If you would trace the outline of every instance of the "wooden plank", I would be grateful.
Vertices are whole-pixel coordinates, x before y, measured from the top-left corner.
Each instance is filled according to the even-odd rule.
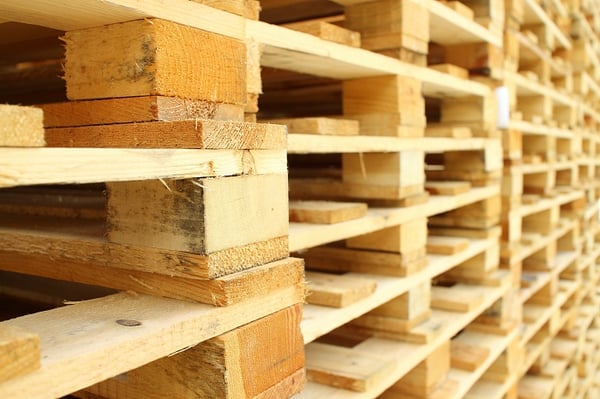
[[[308,291],[307,302],[311,304],[334,307],[344,307],[367,297],[375,291],[376,286],[376,282],[370,279],[344,275],[338,275],[314,272],[306,272],[306,276]]]
[[[40,147],[44,146],[43,113],[38,108],[0,104],[0,146],[7,147]]]
[[[435,195],[455,195],[468,192],[471,188],[471,183],[464,181],[427,181],[425,184],[425,188],[430,194]]]
[[[472,129],[468,127],[456,126],[432,123],[428,123],[425,133],[425,137],[438,137],[459,138],[463,139],[472,137]]]
[[[349,119],[330,118],[322,117],[308,117],[306,118],[293,118],[261,120],[261,122],[268,123],[281,124],[286,125],[290,134],[311,134],[324,135],[347,136],[359,135],[359,125],[358,121]]]
[[[387,359],[352,349],[315,342],[306,346],[306,364],[308,380],[357,392],[369,391],[379,384],[393,367],[393,362]]]
[[[451,367],[471,372],[474,371],[483,364],[488,357],[490,353],[488,348],[451,340]]]
[[[95,100],[74,101],[44,104],[38,105],[44,112],[44,124],[45,128],[58,127],[70,127],[135,122],[171,121],[205,119],[243,121],[243,107],[230,104],[212,102],[201,100],[191,100],[173,97],[155,96],[143,96],[141,97],[119,98]]]
[[[432,288],[432,293],[431,304],[432,308],[458,312],[468,312],[480,305],[484,301],[480,291],[476,289],[472,289],[470,285],[456,284],[455,286],[451,287],[436,286]]]
[[[229,307],[217,308],[211,306],[130,293],[122,293],[99,299],[87,301],[45,312],[38,313],[3,322],[4,325],[16,326],[40,335],[42,351],[42,369],[22,377],[8,381],[0,385],[0,396],[7,398],[23,396],[34,399],[63,396],[202,342],[281,309],[301,302],[304,293],[300,285],[283,288]],[[117,320],[139,321],[140,325],[129,327],[116,323]]]
[[[214,179],[178,180],[108,183],[107,233],[109,241],[127,245],[148,246],[204,254],[285,236],[288,232],[288,220],[286,174],[253,176],[236,176]]]
[[[46,129],[46,136],[47,145],[53,147],[97,147],[120,148],[188,148],[217,149],[286,149],[286,136],[284,127],[276,125],[229,121],[201,120],[195,120],[159,122],[146,122]]]
[[[216,8],[242,16],[249,19],[258,20],[258,17],[261,7],[259,0],[192,0],[198,3],[205,4],[211,7]]]
[[[465,79],[469,79],[469,71],[466,69],[455,65],[449,64],[437,64],[433,65],[430,65],[429,68],[460,78]]]
[[[470,8],[462,3],[458,1],[445,1],[445,0],[441,2],[442,4],[468,19],[473,20],[474,18],[474,11]]]
[[[199,344],[180,353],[176,353],[126,373],[126,378],[119,376],[86,389],[88,391],[110,399],[122,399],[142,396],[149,399],[169,398],[178,399],[188,398],[190,394],[200,397],[220,399],[233,398],[254,398],[304,366],[304,347],[300,330],[301,305],[297,304]]]
[[[281,150],[205,150],[183,149],[98,149],[80,148],[76,149],[54,148],[0,148],[0,170],[4,171],[0,179],[0,187],[41,184],[54,184],[85,183],[170,178],[212,177],[252,173],[256,174],[283,173],[287,172],[286,152]]]
[[[40,368],[40,340],[39,336],[17,327],[0,324],[0,383],[22,375],[27,374]]]
[[[72,100],[155,95],[163,95],[243,105],[246,101],[246,50],[244,42],[158,19],[136,21],[67,32],[64,37],[66,45],[65,78],[67,86],[67,97]],[[237,60],[242,62],[232,62],[227,60]],[[187,65],[183,69],[178,65]]]
[[[320,20],[312,20],[290,23],[282,25],[287,28],[313,35],[325,40],[354,47],[361,47],[361,37],[360,33],[335,25],[326,21]]]
[[[44,26],[64,31],[88,28],[151,17],[156,17],[228,36],[242,40],[244,39],[244,20],[240,17],[203,5],[183,0],[176,0],[166,9],[160,0],[152,0],[141,3],[134,0],[112,0],[108,1],[90,0],[84,0],[74,4],[68,0],[50,3],[40,0],[18,4],[8,0],[3,0],[0,4],[0,9],[5,20]]]
[[[342,198],[359,199],[375,199],[398,200],[420,194],[424,191],[423,184],[419,184],[403,186],[381,185],[352,182],[345,182],[337,180],[324,178],[306,179],[293,178],[289,180],[290,188],[290,197],[294,199],[307,199],[338,200]],[[384,176],[382,168],[380,175]]]
[[[80,219],[69,221],[62,218],[51,218],[48,223],[43,217],[28,217],[18,216],[18,223],[11,223],[11,217],[3,214],[0,232],[0,246],[8,250],[0,252],[0,259],[18,259],[22,255],[28,256],[31,261],[40,265],[51,259],[65,267],[75,267],[80,264],[92,265],[99,270],[106,268],[116,268],[120,270],[133,270],[173,277],[193,279],[212,279],[284,258],[288,255],[288,237],[282,237],[215,252],[205,255],[144,246],[134,246],[108,242],[105,235],[104,220],[97,222],[93,220],[85,222]],[[34,226],[36,230],[27,230]]]
[[[427,253],[433,254],[446,255],[452,255],[467,249],[469,245],[469,240],[464,238],[441,236],[435,236],[430,234],[427,238]]]
[[[368,206],[364,203],[337,202],[327,201],[290,201],[289,208],[290,221],[295,222],[326,224],[332,224],[360,218],[366,215]]]
[[[121,269],[114,267],[106,267],[75,261],[64,263],[59,268],[54,260],[33,255],[19,253],[16,256],[9,251],[0,254],[7,262],[0,265],[2,270],[62,280],[102,286],[122,290],[130,290],[147,294],[194,301],[219,306],[225,306],[243,301],[249,298],[262,295],[282,286],[290,286],[301,283],[303,278],[303,265],[300,260],[289,258],[277,261],[211,280],[203,280],[180,277],[175,277],[142,271]]]

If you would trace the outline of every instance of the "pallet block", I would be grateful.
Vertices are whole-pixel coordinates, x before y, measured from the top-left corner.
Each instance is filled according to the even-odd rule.
[[[43,123],[43,112],[37,108],[0,104],[0,146],[5,147],[40,147],[45,145]]]
[[[304,374],[302,370],[304,363],[304,348],[300,331],[301,305],[298,304],[187,349],[86,389],[86,391],[107,399],[132,398],[141,395],[148,398],[195,398],[199,397],[214,398],[277,398],[282,392],[283,387],[277,385],[283,382],[288,386],[283,391],[289,394],[297,393],[303,386]]]
[[[32,372],[39,369],[41,360],[40,349],[40,340],[39,336],[17,327],[0,325],[0,383],[15,377]]]
[[[427,218],[418,218],[395,227],[388,228],[364,235],[351,238],[346,241],[347,246],[351,248],[384,251],[402,254],[410,254],[420,250],[427,245]]]

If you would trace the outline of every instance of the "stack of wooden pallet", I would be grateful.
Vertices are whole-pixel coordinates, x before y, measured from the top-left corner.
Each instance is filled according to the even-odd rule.
[[[91,2],[85,12],[65,5],[65,9],[44,8],[42,3],[31,3],[29,13],[14,4],[3,4],[9,18],[67,30],[62,39],[65,44],[64,76],[68,101],[43,105],[45,132],[40,109],[6,106],[0,108],[2,186],[16,187],[2,190],[0,269],[127,291],[1,322],[2,343],[0,397],[57,397],[71,393],[83,398],[189,398],[288,397],[300,390],[304,382],[304,352],[300,325],[304,286],[303,261],[289,257],[285,127],[244,122],[247,91],[244,19],[212,8],[180,1],[176,22],[151,17],[151,8],[119,10],[117,3]],[[227,21],[227,35],[189,26],[194,24],[207,29],[197,17]],[[75,183],[67,188],[25,185]]]

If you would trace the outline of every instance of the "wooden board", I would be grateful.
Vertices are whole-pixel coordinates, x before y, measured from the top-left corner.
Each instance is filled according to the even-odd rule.
[[[300,330],[301,305],[297,304],[199,344],[180,353],[174,354],[91,387],[86,390],[110,399],[120,399],[138,397],[153,399],[171,398],[176,399],[186,399],[191,392],[197,397],[221,399],[232,398],[254,398],[302,368],[304,364],[304,347]]]
[[[143,180],[147,179],[211,177],[246,174],[283,173],[287,172],[286,152],[282,150],[208,150],[186,149],[116,149],[112,148],[100,149],[79,148],[75,149],[55,148],[0,148],[0,169],[4,172],[0,179],[0,187],[43,184],[93,183],[97,182]]]
[[[130,148],[191,148],[214,149],[286,149],[286,136],[284,127],[270,124],[258,124],[243,122],[207,120],[188,120],[186,121],[151,122],[115,124],[61,128],[50,128],[46,130],[46,138],[47,146],[54,147],[91,147]]]
[[[469,79],[469,72],[467,69],[459,67],[455,65],[449,64],[437,64],[435,65],[430,65],[429,68],[460,78],[465,79]]]
[[[326,21],[320,20],[316,20],[312,20],[290,23],[282,25],[286,28],[310,34],[325,40],[354,47],[361,47],[361,37],[360,33],[335,25]]]
[[[425,133],[425,137],[439,137],[462,138],[468,138],[472,137],[472,129],[468,127],[455,126],[442,124],[428,123]]]
[[[488,358],[490,350],[484,346],[481,347],[471,344],[460,342],[454,339],[451,343],[451,367],[471,372],[476,370]]]
[[[320,224],[332,224],[360,218],[366,215],[367,211],[367,205],[363,203],[335,202],[329,201],[291,201],[289,204],[289,214],[291,222],[315,223]]]
[[[429,234],[427,238],[427,253],[433,254],[444,255],[452,255],[467,249],[469,245],[469,240],[464,238],[450,237],[440,236],[436,236]]]
[[[189,100],[175,97],[153,96],[74,101],[44,104],[38,105],[44,111],[44,124],[45,128],[58,127],[70,127],[135,122],[171,121],[205,119],[243,121],[243,107],[234,105],[200,100]]]
[[[72,100],[155,95],[162,95],[242,105],[246,103],[246,50],[244,42],[159,19],[145,19],[135,21],[67,32],[64,37],[66,45],[65,78],[67,85],[67,97]]]
[[[22,375],[27,374],[40,368],[40,340],[39,336],[17,327],[0,324],[0,383]]]
[[[0,146],[25,147],[39,147],[44,146],[43,112],[35,107],[28,107],[0,104]]]
[[[430,194],[435,195],[455,195],[467,192],[471,189],[471,183],[459,181],[460,182],[448,181],[427,181],[425,184],[425,188]]]
[[[281,124],[286,125],[290,134],[305,134],[328,135],[340,136],[357,135],[359,134],[359,124],[357,120],[320,117],[308,117],[304,118],[293,118],[260,120],[261,122],[268,123]]]
[[[484,299],[481,294],[481,292],[477,287],[473,288],[469,285],[457,284],[452,287],[434,286],[431,290],[431,307],[433,308],[458,312],[468,312],[480,305]]]
[[[63,396],[115,376],[211,338],[302,301],[304,291],[300,285],[284,287],[261,296],[229,307],[217,308],[211,306],[130,293],[122,293],[99,299],[87,301],[45,312],[33,314],[8,321],[3,324],[22,328],[40,335],[42,351],[42,369],[19,378],[0,384],[0,396],[4,398],[14,398],[22,396],[33,399]],[[128,320],[141,322],[136,326],[128,327],[118,324],[116,320]]]
[[[306,346],[307,367],[307,375],[309,380],[332,386],[359,392],[369,391],[379,384],[393,367],[393,363],[388,359],[351,349],[315,342]]]
[[[338,275],[314,272],[305,272],[308,291],[307,298],[307,302],[311,304],[334,307],[344,307],[356,302],[372,294],[376,288],[376,282],[371,279],[347,275]]]

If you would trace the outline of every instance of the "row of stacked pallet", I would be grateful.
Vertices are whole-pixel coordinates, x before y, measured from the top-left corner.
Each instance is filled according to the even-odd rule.
[[[571,32],[581,31],[579,26],[586,20],[579,5],[537,1],[508,2],[505,37],[506,81],[510,93],[511,123],[504,133],[503,236],[502,262],[505,267],[520,271],[520,298],[523,308],[523,320],[520,344],[523,350],[524,363],[519,370],[519,397],[594,397],[595,389],[592,385],[597,365],[597,261],[600,251],[595,243],[597,210],[595,148],[596,111],[585,95],[590,84],[596,86],[593,66],[582,58],[597,57],[596,49],[590,52],[584,36],[571,41]]]
[[[174,1],[170,10],[149,2],[137,6],[114,2],[63,3],[57,6],[35,1],[25,4],[1,2],[3,55],[2,74],[6,81],[23,76],[38,76],[34,93],[45,91],[53,102],[39,105],[40,95],[0,89],[2,102],[32,102],[43,109],[0,104],[0,225],[3,312],[18,317],[17,298],[48,307],[56,299],[81,299],[105,287],[124,291],[0,322],[0,397],[54,398],[69,394],[84,398],[250,398],[289,397],[304,387],[304,352],[300,326],[304,288],[303,261],[289,257],[286,149],[286,133],[284,127],[244,122],[253,94],[247,78],[245,18],[189,1]],[[64,85],[44,79],[44,67],[64,64]],[[64,282],[84,283],[83,294],[73,294],[78,287]],[[61,292],[46,293],[47,287],[58,284]],[[46,277],[56,281],[22,278],[26,275]],[[239,2],[244,6],[258,6],[257,2]]]

